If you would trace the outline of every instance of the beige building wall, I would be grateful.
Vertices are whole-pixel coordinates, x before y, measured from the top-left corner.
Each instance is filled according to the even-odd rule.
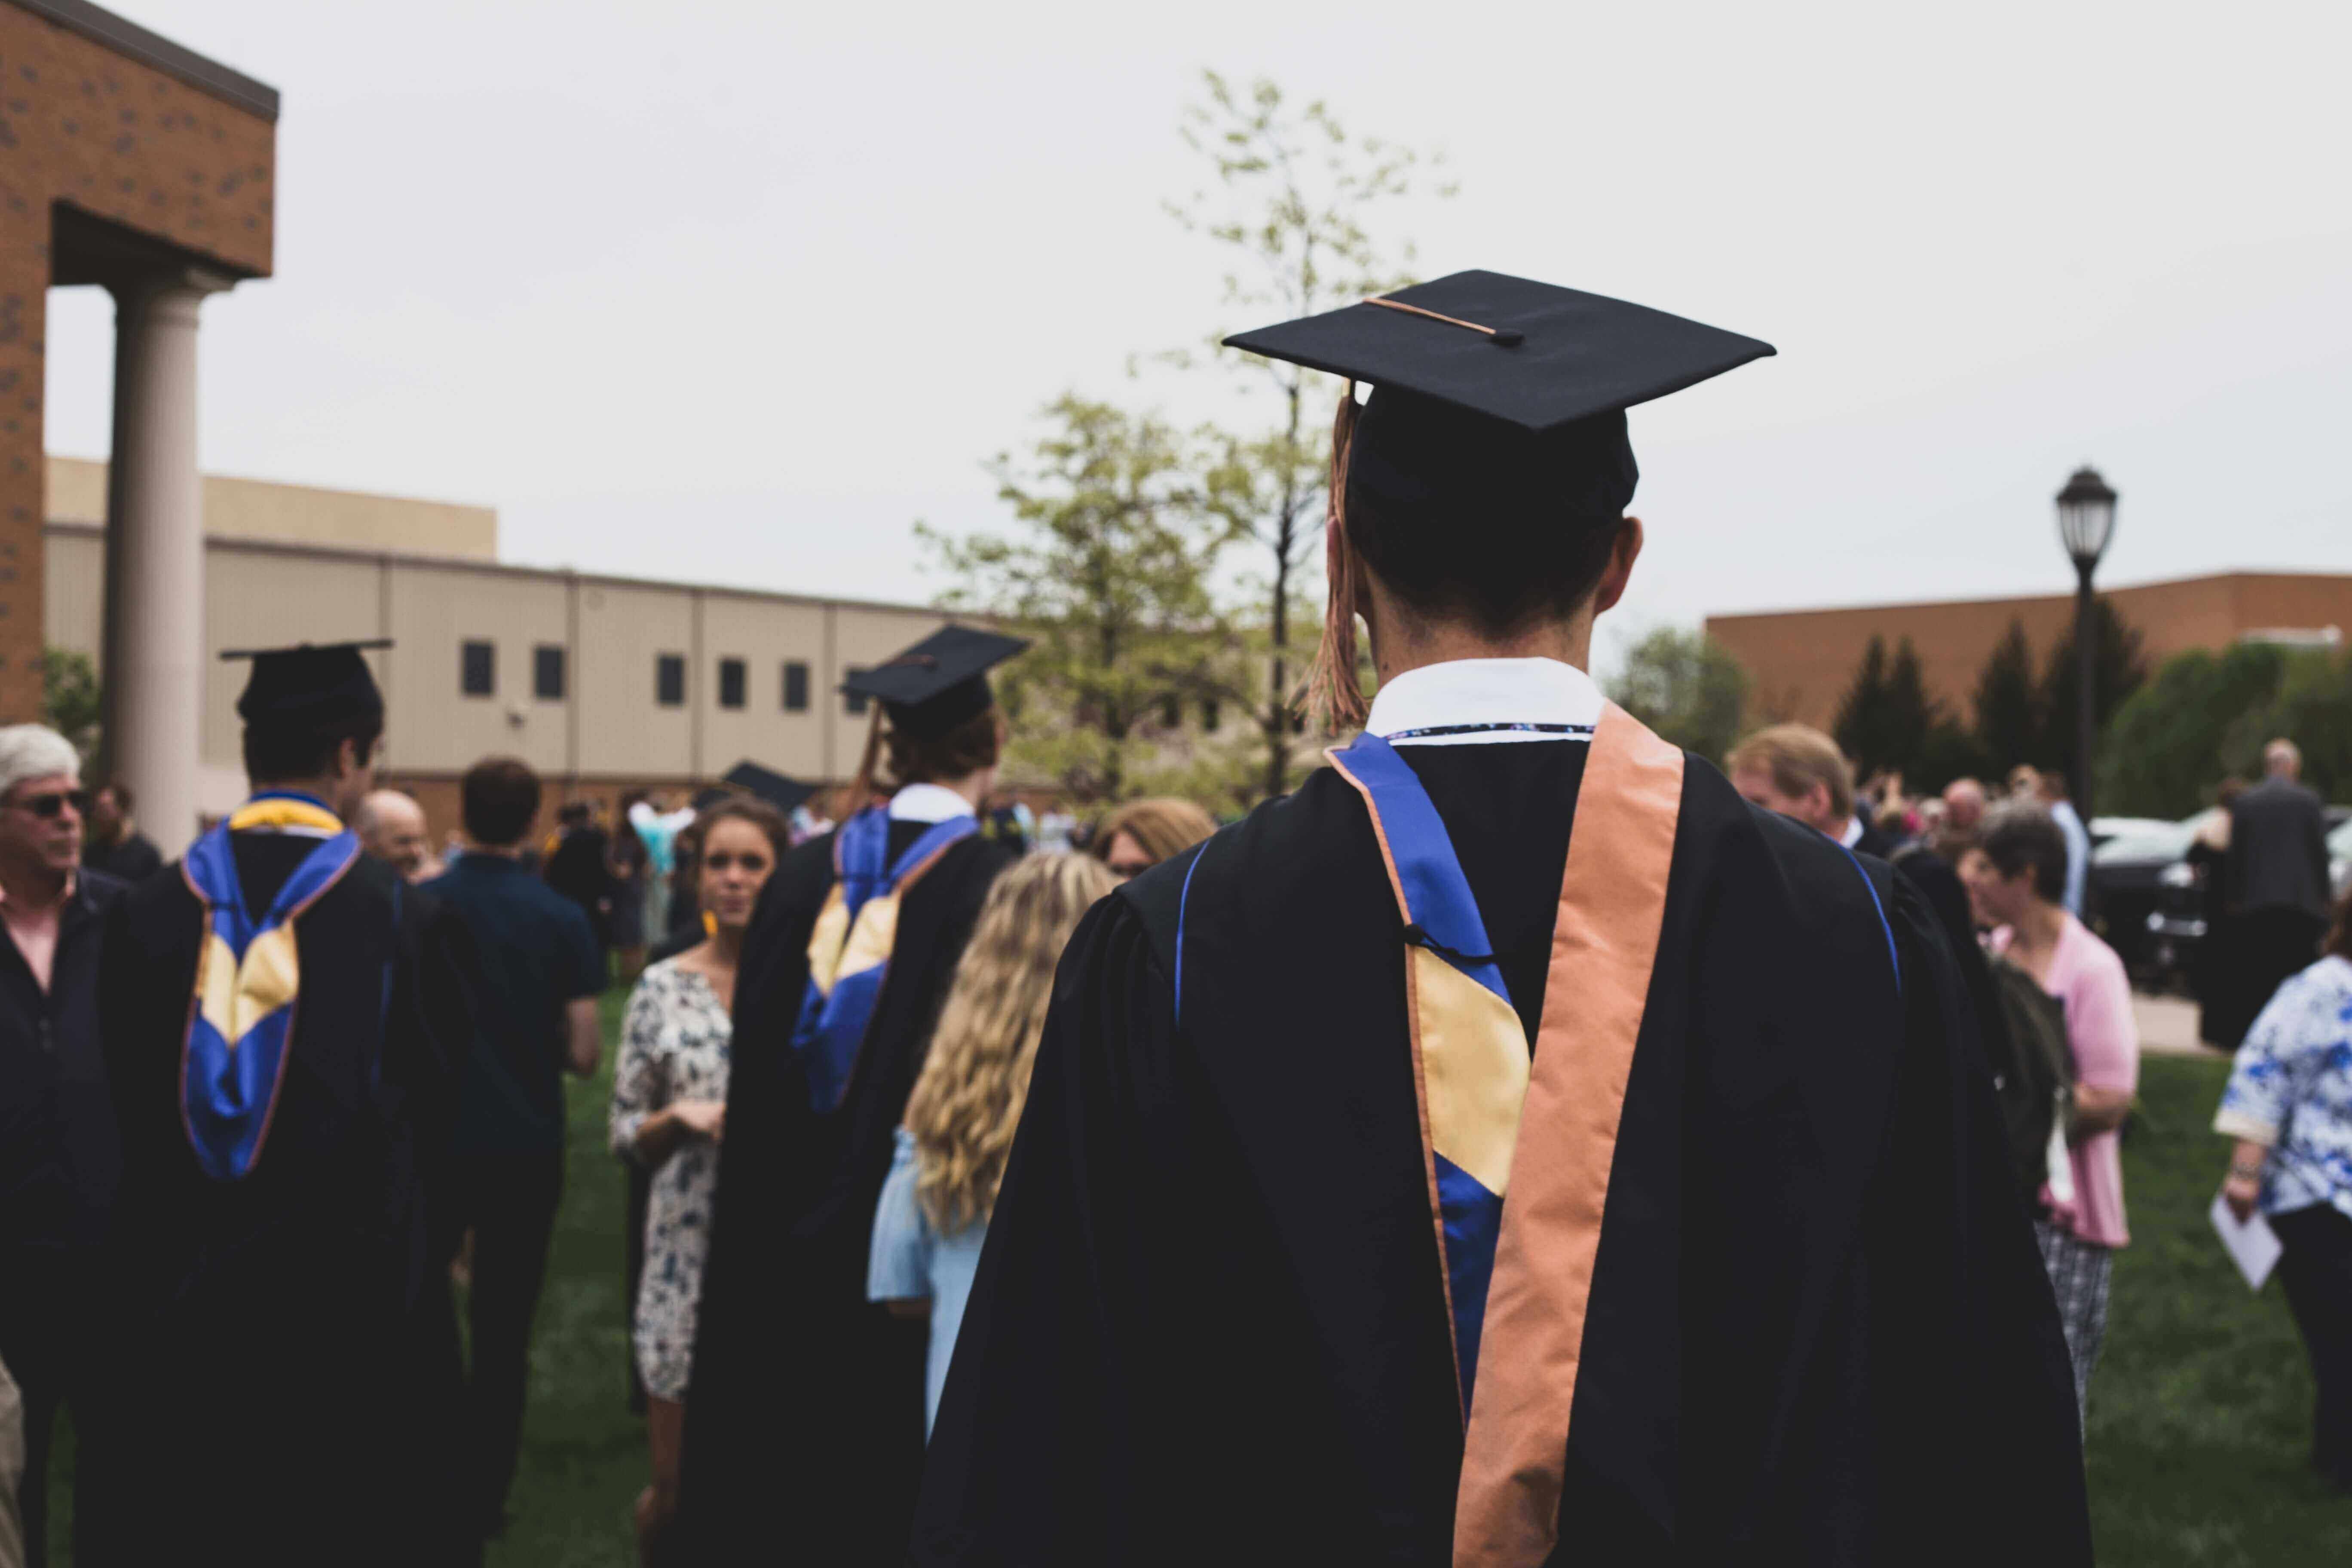
[[[560,575],[484,571],[436,563],[394,561],[380,567],[389,608],[387,634],[395,640],[386,700],[386,766],[405,772],[460,772],[488,754],[518,756],[545,775],[572,773],[572,712],[568,700],[540,700],[534,693],[534,650],[542,645],[569,649],[569,583]],[[461,682],[461,648],[468,641],[488,641],[493,649],[493,690],[487,696],[467,695]],[[567,692],[572,673],[567,650]]]
[[[698,590],[594,580],[581,584],[575,660],[581,693],[577,771],[586,774],[703,776],[707,772],[699,753],[696,707],[709,675],[698,654],[695,611]],[[667,654],[685,658],[684,702],[673,708],[656,702],[657,659]]]
[[[202,479],[202,519],[206,537],[257,541],[494,562],[499,552],[496,509],[208,475]],[[108,466],[104,461],[50,456],[46,459],[46,520],[103,526],[107,514]]]
[[[826,748],[828,717],[840,701],[824,680],[829,607],[819,604],[776,604],[732,593],[710,592],[701,597],[707,674],[698,695],[702,710],[704,771],[716,774],[749,757],[795,777],[814,779],[833,776]],[[805,704],[798,712],[784,710],[784,666],[791,661],[807,667]],[[722,705],[721,671],[728,659],[741,659],[744,669],[743,705],[732,710]]]
[[[436,834],[453,823],[455,777],[486,754],[520,755],[551,782],[551,803],[576,792],[609,796],[626,787],[680,786],[714,778],[745,758],[811,782],[845,780],[858,766],[869,720],[851,714],[836,689],[846,668],[874,665],[947,623],[932,610],[615,579],[385,552],[214,537],[206,542],[205,645],[210,648],[392,637],[394,647],[368,656],[387,699],[384,769],[429,800]],[[60,520],[45,531],[45,620],[51,645],[100,659],[104,532],[97,524]],[[205,667],[200,808],[216,816],[243,797],[236,700],[247,667],[213,661]],[[493,692],[464,694],[461,648],[470,639],[493,646]],[[536,694],[535,658],[541,646],[563,649],[564,684],[560,699]],[[657,658],[666,653],[684,658],[685,700],[673,707],[657,701]],[[808,707],[795,713],[782,708],[786,663],[808,666]],[[740,708],[720,706],[720,662],[741,658],[746,688]]]

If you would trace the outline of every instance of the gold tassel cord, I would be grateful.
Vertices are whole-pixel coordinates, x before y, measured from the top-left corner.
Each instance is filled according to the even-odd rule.
[[[1354,426],[1358,414],[1353,380],[1348,381],[1334,416],[1331,464],[1328,490],[1326,540],[1328,598],[1322,638],[1306,686],[1306,706],[1310,716],[1328,730],[1360,729],[1369,713],[1358,678],[1355,620],[1359,565],[1345,531],[1345,489]]]

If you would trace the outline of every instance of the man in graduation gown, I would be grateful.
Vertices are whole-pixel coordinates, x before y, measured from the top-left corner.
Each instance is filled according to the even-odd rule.
[[[726,1128],[687,1412],[679,1537],[686,1560],[704,1563],[894,1564],[902,1561],[924,1445],[924,1324],[896,1318],[865,1296],[872,1222],[898,1125],[956,964],[992,882],[1013,853],[980,832],[976,811],[993,783],[1003,727],[984,671],[1026,645],[978,629],[950,626],[844,686],[881,704],[894,795],[788,853],[766,887],[745,944],[735,1007]],[[873,777],[873,746],[860,781]]]
[[[460,932],[432,901],[362,850],[345,821],[369,788],[383,705],[358,647],[349,645],[259,653],[241,700],[252,799],[114,908],[101,978],[101,1036],[123,1140],[115,1440],[85,1459],[101,1468],[102,1505],[82,1521],[84,1563],[438,1563],[448,1435],[428,1430],[446,1370],[424,1363],[425,1175],[446,1136],[467,1034]]]
[[[1593,617],[1622,594],[1642,542],[1623,410],[1771,351],[1764,344],[1621,302],[1481,272],[1240,338],[1237,345],[1377,384],[1359,417],[1351,386],[1339,419],[1328,565],[1334,605],[1316,687],[1330,711],[1367,731],[1299,789],[1098,904],[1071,942],[934,1434],[912,1555],[921,1564],[1378,1563],[1511,1565],[2089,1562],[2083,1476],[2064,1348],[1974,1047],[1968,1000],[1932,914],[1884,865],[1742,800],[1716,769],[1662,742],[1603,698],[1585,672]],[[1381,687],[1368,717],[1355,688],[1352,612],[1364,614]]]

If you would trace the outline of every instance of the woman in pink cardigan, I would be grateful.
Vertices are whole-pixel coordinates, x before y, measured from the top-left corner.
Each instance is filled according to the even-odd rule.
[[[2120,1158],[2120,1131],[2137,1090],[2139,1048],[2128,976],[2119,956],[2063,908],[2067,860],[2066,839],[2047,811],[2037,805],[2007,806],[1987,818],[1976,847],[1964,856],[1960,868],[1979,923],[1993,928],[2001,954],[2063,1004],[2074,1068],[2074,1109],[2065,1159],[2054,1159],[2036,1230],[2059,1306],[2075,1376],[2078,1405],[2086,1411],[2087,1387],[2105,1327],[2113,1252],[2128,1242]]]

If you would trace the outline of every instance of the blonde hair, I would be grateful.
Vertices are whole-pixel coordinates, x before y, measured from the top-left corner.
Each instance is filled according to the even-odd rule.
[[[1130,801],[1111,810],[1099,823],[1090,845],[1095,854],[1108,860],[1113,840],[1121,833],[1128,834],[1156,865],[1215,834],[1216,824],[1204,808],[1180,797],[1155,797]]]
[[[955,973],[927,1059],[910,1095],[904,1121],[918,1148],[917,1199],[936,1230],[948,1236],[987,1219],[993,1205],[1024,1104],[1060,956],[1080,918],[1098,900],[1115,889],[1118,880],[1103,863],[1087,855],[1064,852],[1027,856],[996,879]]]
[[[1841,817],[1853,816],[1855,796],[1853,771],[1834,741],[1825,733],[1803,724],[1783,723],[1758,731],[1737,743],[1725,761],[1727,773],[1753,766],[1769,772],[1775,787],[1781,795],[1801,798],[1816,783],[1825,787],[1831,809]]]

